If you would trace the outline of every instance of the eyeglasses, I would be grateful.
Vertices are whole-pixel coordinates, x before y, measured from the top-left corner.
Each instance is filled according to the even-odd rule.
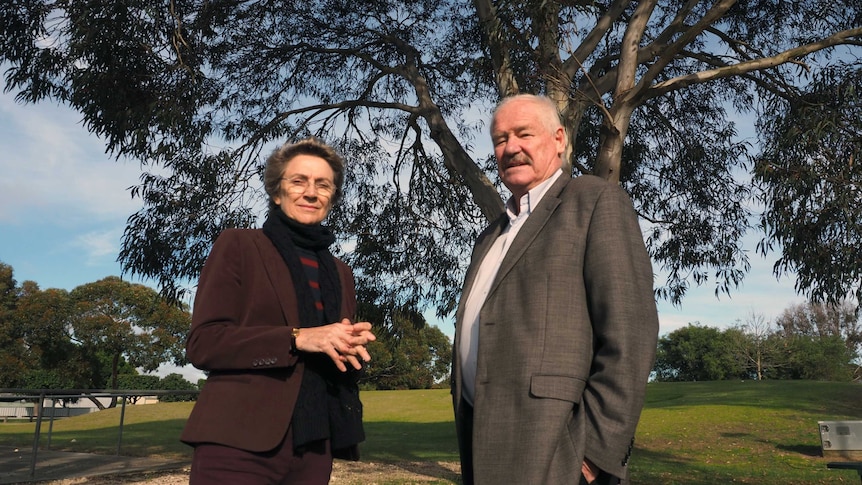
[[[336,189],[333,182],[327,179],[317,179],[311,180],[304,176],[295,176],[291,177],[283,177],[279,179],[287,182],[286,191],[293,194],[304,194],[307,190],[312,183],[317,194],[324,197],[331,197]]]

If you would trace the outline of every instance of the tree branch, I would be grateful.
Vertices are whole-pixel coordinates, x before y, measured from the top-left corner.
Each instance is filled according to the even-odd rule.
[[[509,48],[505,40],[501,21],[491,0],[473,0],[483,32],[487,38],[490,55],[494,71],[498,93],[501,98],[519,92],[519,87],[513,72],[509,55]]]
[[[840,31],[817,42],[811,43],[781,52],[773,56],[744,62],[721,68],[704,71],[697,73],[678,77],[656,84],[647,90],[646,97],[656,97],[670,91],[680,89],[692,84],[706,82],[770,68],[789,62],[817,51],[843,44],[848,44],[858,41],[855,37],[862,37],[862,27]]]

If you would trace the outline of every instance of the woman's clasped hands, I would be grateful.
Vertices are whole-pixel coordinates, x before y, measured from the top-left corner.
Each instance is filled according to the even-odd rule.
[[[353,323],[346,318],[340,322],[318,327],[305,327],[301,329],[295,340],[296,349],[305,352],[319,352],[328,355],[333,361],[338,369],[343,372],[347,371],[346,363],[351,365],[354,369],[358,370],[362,368],[362,362],[368,362],[372,359],[366,348],[368,343],[377,339],[371,331],[372,326],[370,322],[359,322]]]

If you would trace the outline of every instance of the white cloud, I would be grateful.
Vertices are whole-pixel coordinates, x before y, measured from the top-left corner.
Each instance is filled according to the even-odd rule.
[[[196,385],[199,379],[205,379],[207,374],[191,365],[188,365],[181,367],[171,364],[163,364],[157,369],[152,374],[163,378],[170,374],[179,374],[186,380]]]
[[[80,115],[65,107],[44,102],[34,105],[24,105],[15,102],[11,94],[0,94],[0,170],[3,174],[0,184],[0,222],[20,222],[32,217],[73,226],[82,220],[124,218],[140,208],[140,201],[133,201],[126,188],[137,183],[140,171],[136,164],[115,161],[105,153],[104,143],[81,126]]]
[[[113,230],[95,231],[90,232],[77,236],[71,243],[72,246],[83,250],[86,256],[85,259],[88,265],[96,265],[100,264],[107,258],[115,259],[119,252],[119,243],[122,233],[122,229],[111,229]]]

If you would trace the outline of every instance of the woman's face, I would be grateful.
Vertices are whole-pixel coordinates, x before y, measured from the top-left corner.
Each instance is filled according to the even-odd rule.
[[[300,154],[288,161],[282,173],[279,192],[273,200],[289,218],[303,224],[317,224],[323,221],[331,207],[331,200],[336,188],[334,181],[334,173],[331,167],[324,159],[314,155]]]

